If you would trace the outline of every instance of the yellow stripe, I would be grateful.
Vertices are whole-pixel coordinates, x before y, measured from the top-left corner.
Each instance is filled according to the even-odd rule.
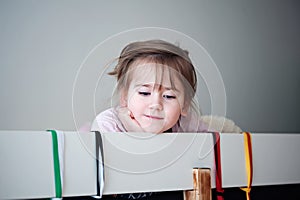
[[[243,188],[239,188],[242,190],[246,192],[246,194],[247,200],[250,200],[251,183],[252,175],[252,167],[250,157],[249,147],[251,144],[251,139],[252,141],[251,134],[247,132],[243,132],[244,138],[244,142],[245,158],[246,170],[248,182],[247,180],[247,187]],[[248,141],[248,137],[247,137],[248,135],[250,139]]]

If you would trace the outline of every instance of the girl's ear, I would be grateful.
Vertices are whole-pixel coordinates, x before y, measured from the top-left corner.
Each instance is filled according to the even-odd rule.
[[[181,115],[185,117],[187,116],[187,110],[183,109],[181,112]]]
[[[188,113],[189,107],[190,105],[188,103],[184,103],[184,105],[182,109],[181,110],[181,115],[186,117]]]
[[[123,90],[121,90],[120,93],[120,106],[123,107],[127,107],[127,93]]]

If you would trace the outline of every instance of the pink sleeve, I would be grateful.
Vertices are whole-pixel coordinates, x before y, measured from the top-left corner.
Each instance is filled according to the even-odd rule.
[[[117,115],[117,114],[113,108],[106,110],[97,115],[92,125],[91,131],[100,131],[101,133],[110,132],[126,132],[126,131],[119,119]]]

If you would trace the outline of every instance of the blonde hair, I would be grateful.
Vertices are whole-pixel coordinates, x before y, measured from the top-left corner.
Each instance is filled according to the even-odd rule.
[[[178,46],[172,44],[162,40],[149,40],[145,41],[141,41],[135,42],[129,44],[122,50],[118,59],[118,62],[113,71],[108,73],[109,75],[113,75],[117,77],[118,84],[117,88],[119,89],[128,87],[128,78],[124,79],[126,75],[131,69],[134,62],[142,60],[148,61],[168,66],[176,71],[185,79],[184,81],[188,83],[191,89],[188,89],[189,93],[186,97],[189,101],[193,98],[196,92],[197,82],[196,72],[194,67],[189,57],[188,51],[184,50]]]

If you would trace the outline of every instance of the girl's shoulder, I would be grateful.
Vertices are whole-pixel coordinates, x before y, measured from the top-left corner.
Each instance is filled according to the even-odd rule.
[[[209,131],[207,124],[201,119],[201,115],[196,112],[197,111],[191,110],[190,110],[187,115],[183,116],[181,116],[177,124],[172,128],[172,132],[184,132],[195,133],[204,132],[204,133]]]

